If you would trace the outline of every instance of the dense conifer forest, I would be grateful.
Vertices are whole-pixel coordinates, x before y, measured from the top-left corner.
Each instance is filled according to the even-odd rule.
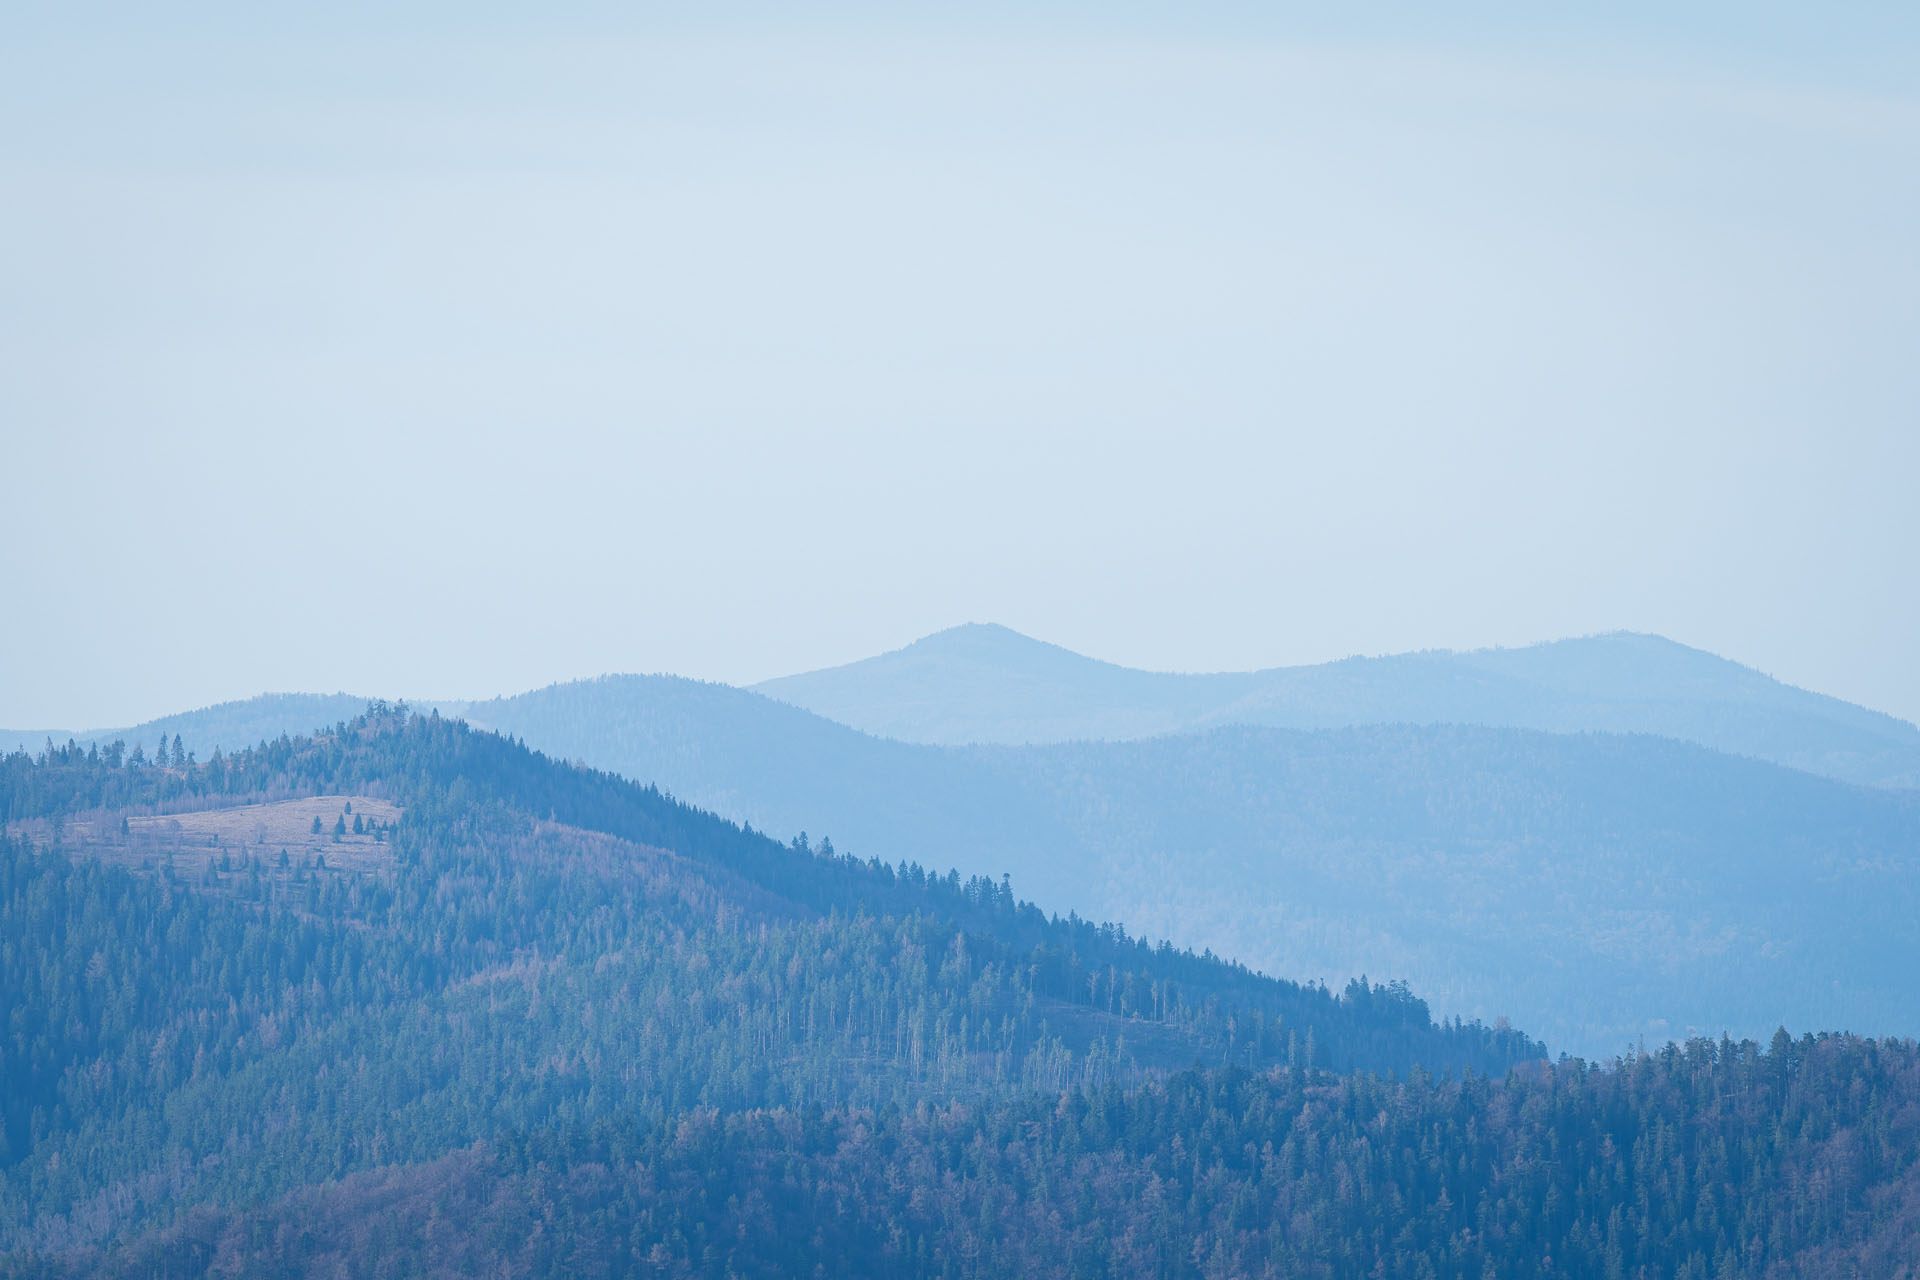
[[[0,1080],[0,1273],[24,1275],[1091,1275],[1564,1276],[1900,1275],[1920,1257],[1920,1057],[1911,1043],[1780,1033],[1770,1046],[1702,1039],[1601,1065],[1560,1058],[1514,1029],[1443,1021],[1402,984],[1298,985],[1019,902],[1010,883],[836,853],[828,840],[777,841],[616,777],[556,761],[463,723],[378,704],[356,722],[199,761],[180,746],[53,747],[0,760]]]

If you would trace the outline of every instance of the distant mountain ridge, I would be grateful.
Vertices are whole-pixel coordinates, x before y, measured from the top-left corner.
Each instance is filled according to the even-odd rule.
[[[841,666],[763,681],[749,689],[874,736],[935,745],[1020,745],[1133,740],[1240,725],[1312,730],[1374,724],[1459,724],[1569,732],[1647,733],[1865,786],[1920,789],[1920,727],[1883,713],[1777,681],[1750,668],[1657,636],[1622,632],[1511,649],[1429,651],[1236,673],[1165,673],[1128,668],[1081,655],[994,624],[967,624],[933,634],[898,650]],[[163,733],[202,755],[349,719],[366,707],[365,696],[284,693],[219,704],[124,728],[82,730],[0,730],[0,752],[41,750],[47,741],[153,743]],[[484,702],[422,700],[452,716]]]
[[[468,720],[559,756],[658,784],[683,800],[782,835],[804,830],[857,854],[1012,877],[1021,896],[1237,959],[1270,973],[1406,978],[1447,1013],[1515,1019],[1559,1049],[1598,1054],[1696,1029],[1758,1034],[1782,1022],[1909,1034],[1920,1027],[1920,997],[1903,977],[1920,957],[1920,795],[1862,788],[1652,735],[1572,734],[1474,726],[1376,725],[1306,731],[1245,725],[1124,742],[947,748],[878,738],[744,690],[667,677],[621,676],[566,684],[463,708]]]
[[[1239,724],[1310,730],[1366,724],[1469,724],[1567,732],[1653,733],[1862,785],[1920,788],[1920,728],[1891,716],[1780,682],[1726,659],[1656,636],[1622,632],[1511,649],[1422,652],[1238,673],[1182,674],[1142,671],[1089,658],[997,625],[966,623],[891,652],[841,666],[761,682],[752,689],[877,736],[944,745],[1132,740]]]
[[[1479,655],[1409,655],[1269,673],[1174,677],[1102,664],[998,628],[964,628],[873,661],[907,690],[912,666],[983,673],[982,704],[972,708],[931,679],[920,703],[895,702],[892,713],[979,721],[1013,698],[1005,671],[1024,673],[1034,717],[1058,723],[1104,705],[1112,740],[950,746],[878,737],[758,692],[664,676],[608,676],[486,701],[430,704],[557,756],[605,768],[784,838],[804,829],[862,855],[1013,878],[1023,897],[1282,973],[1342,982],[1358,973],[1411,980],[1447,1014],[1512,1017],[1559,1047],[1593,1054],[1699,1027],[1763,1035],[1780,1022],[1912,1035],[1920,1026],[1920,999],[1903,978],[1920,959],[1920,793],[1822,777],[1878,759],[1881,779],[1900,780],[1907,726],[1654,637],[1618,636]],[[269,695],[101,735],[153,744],[164,731],[201,755],[353,718],[362,702],[346,696]],[[1367,709],[1380,720],[1304,727],[1259,722],[1268,703],[1299,720]],[[1561,712],[1558,727],[1464,723],[1462,708],[1482,714]],[[1201,719],[1188,731],[1129,737],[1154,715],[1171,724],[1198,705]],[[1777,756],[1829,763],[1823,771],[1770,763],[1765,729]],[[1714,733],[1748,748],[1737,754],[1698,742]]]

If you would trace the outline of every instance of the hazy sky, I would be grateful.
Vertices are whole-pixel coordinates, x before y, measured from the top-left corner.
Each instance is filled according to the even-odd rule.
[[[962,620],[991,620],[1129,665],[1194,670],[1261,666],[1415,648],[1509,644],[1617,628],[1655,631],[1911,719],[1920,696],[1920,43],[1913,7],[1615,6],[1583,25],[1520,6],[1365,8],[1367,23],[1269,6],[1077,6],[970,6],[966,21],[903,10],[657,9],[640,18],[345,6],[283,26],[256,9],[56,6],[11,8],[0,48],[0,725],[88,728],[272,689],[478,697],[616,669],[746,681],[863,656]]]

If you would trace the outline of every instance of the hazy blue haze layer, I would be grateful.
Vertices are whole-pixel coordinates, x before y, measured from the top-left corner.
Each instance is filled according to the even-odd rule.
[[[1666,737],[1590,730],[1659,728],[1880,782],[1909,776],[1912,727],[1653,637],[1613,636],[1507,652],[1415,655],[1294,670],[1207,676],[1162,675],[1114,668],[994,627],[959,629],[855,666],[774,683],[880,728],[934,739],[1129,738],[967,746],[880,738],[751,691],[667,677],[615,676],[443,709],[557,755],[612,769],[783,837],[805,829],[860,854],[1014,878],[1017,890],[1047,906],[1217,951],[1286,977],[1404,977],[1444,1012],[1511,1019],[1558,1047],[1596,1054],[1697,1029],[1761,1035],[1778,1023],[1909,1034],[1920,1028],[1920,997],[1902,977],[1918,964],[1920,797],[1906,789],[1866,789]],[[115,733],[151,745],[162,729],[200,752],[348,718],[359,700],[274,694]]]
[[[1618,633],[1514,649],[1415,653],[1252,672],[1191,675],[1141,671],[1094,660],[994,625],[952,627],[900,650],[843,666],[766,681],[754,689],[875,735],[931,743],[1024,743],[1128,739],[1236,724],[1318,728],[1374,723],[1451,723],[1661,735],[1865,785],[1920,787],[1920,728],[1887,715],[1788,685],[1711,654],[1655,636]]]
[[[1920,383],[1920,102],[1914,5],[1533,7],[1297,4],[882,6],[137,6],[10,6],[1,62],[0,314],[6,441],[0,504],[21,534],[0,544],[10,626],[1,629],[0,724],[119,724],[275,688],[493,692],[615,670],[670,671],[740,684],[883,650],[961,618],[995,618],[1143,668],[1222,670],[1630,629],[1685,637],[1802,685],[1920,718],[1920,593],[1912,590]],[[191,583],[169,563],[192,547],[212,561]]]
[[[737,689],[659,677],[611,677],[466,707],[469,718],[549,751],[659,783],[685,799],[782,835],[801,828],[859,854],[1012,877],[1023,897],[1230,956],[1276,974],[1341,982],[1356,972],[1407,979],[1442,1012],[1511,1019],[1557,1048],[1597,1055],[1695,1030],[1759,1035],[1782,1023],[1910,1034],[1920,1029],[1920,994],[1906,978],[1920,961],[1920,796],[1859,788],[1653,736],[1573,734],[1462,726],[1374,726],[1306,731],[1240,726],[1133,742],[1014,747],[938,747],[878,739]]]

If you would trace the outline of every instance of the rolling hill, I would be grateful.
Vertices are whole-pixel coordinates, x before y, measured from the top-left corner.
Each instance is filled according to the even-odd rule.
[[[1777,1032],[1765,1043],[1701,1037],[1601,1063],[1561,1058],[1514,1030],[1435,1020],[1405,984],[1351,985],[1337,995],[1034,910],[998,884],[779,843],[610,774],[563,764],[457,721],[380,707],[332,730],[184,765],[112,762],[80,749],[0,758],[0,1275],[11,1278],[400,1275],[779,1277],[1218,1276],[1675,1276],[1839,1277],[1908,1274],[1920,1255],[1920,1058],[1913,1041]]]
[[[0,759],[0,990],[8,1009],[0,1046],[0,1276],[10,1252],[74,1257],[197,1208],[247,1203],[357,1173],[433,1161],[545,1127],[602,1124],[636,1135],[714,1110],[941,1107],[1081,1087],[1131,1086],[1191,1066],[1500,1074],[1545,1052],[1517,1031],[1438,1023],[1404,985],[1328,990],[1269,978],[1079,921],[1050,920],[994,883],[869,863],[773,841],[614,776],[565,765],[459,722],[377,710],[333,731],[181,767],[109,763],[76,750]]]
[[[1409,980],[1444,1012],[1514,1019],[1558,1048],[1596,1054],[1697,1029],[1761,1035],[1781,1023],[1911,1034],[1920,1028],[1920,995],[1904,977],[1920,960],[1920,795],[1867,789],[1650,735],[1572,734],[1465,726],[1395,725],[1306,730],[1238,726],[1139,741],[1016,747],[936,747],[876,738],[739,689],[662,677],[607,677],[464,707],[469,719],[557,755],[657,783],[681,798],[773,832],[805,831],[859,854],[1012,878],[1023,897],[1234,958],[1268,972],[1321,976],[1337,985],[1360,972]]]
[[[1618,633],[1511,649],[1414,653],[1240,673],[1180,674],[1141,671],[1098,661],[997,626],[970,624],[931,635],[902,649],[843,666],[766,681],[754,690],[878,736],[945,745],[1135,739],[1240,724],[1306,729],[1393,723],[1455,723],[1569,732],[1652,733],[1864,785],[1920,788],[1920,728],[1889,716],[1775,681],[1746,667],[1656,636]]]
[[[1000,877],[1049,910],[1118,921],[1134,932],[1210,949],[1263,970],[1343,982],[1359,975],[1408,979],[1447,1013],[1515,1019],[1560,1048],[1595,1054],[1700,1028],[1760,1035],[1779,1023],[1908,1034],[1920,1029],[1920,999],[1896,975],[1915,966],[1920,795],[1906,788],[1848,786],[1810,765],[1898,782],[1912,726],[1797,689],[1656,637],[1616,635],[1513,651],[1415,655],[1242,675],[1180,676],[1126,670],[990,627],[966,627],[864,663],[769,686],[863,697],[877,729],[918,723],[927,737],[1018,736],[1012,714],[1046,741],[1028,745],[918,743],[866,733],[757,692],[666,677],[609,677],[440,709],[561,756],[639,780],[783,838],[805,831],[865,855]],[[272,695],[115,732],[131,742],[176,732],[201,755],[350,718],[352,698]]]

